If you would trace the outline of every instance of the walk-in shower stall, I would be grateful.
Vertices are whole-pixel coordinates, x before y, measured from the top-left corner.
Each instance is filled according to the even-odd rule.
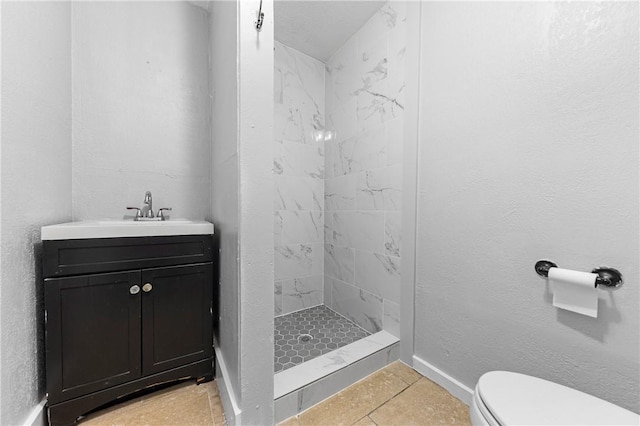
[[[401,2],[275,2],[274,97],[274,270],[275,324],[274,340],[275,406],[277,421],[307,408],[325,397],[398,357],[400,290],[403,120],[405,87],[406,5]],[[305,30],[291,28],[292,14],[314,14],[314,7],[321,7],[326,19],[333,11],[343,19],[353,11],[353,31],[336,45],[329,47],[321,36],[305,45]]]

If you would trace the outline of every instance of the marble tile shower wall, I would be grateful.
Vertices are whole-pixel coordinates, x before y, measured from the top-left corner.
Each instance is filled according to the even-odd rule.
[[[274,56],[275,69],[274,100],[274,156],[275,192],[274,196],[275,226],[275,286],[275,315],[284,314],[323,303],[324,243],[324,142],[317,142],[313,137],[313,130],[324,128],[325,99],[325,67],[323,63],[286,46],[276,41]]]
[[[390,2],[385,5],[350,39],[326,62],[325,93],[327,128],[335,130],[336,139],[325,143],[324,220],[325,228],[324,303],[372,333],[384,329],[398,337],[399,330],[401,231],[403,111],[404,99],[404,66],[406,13],[402,2]]]

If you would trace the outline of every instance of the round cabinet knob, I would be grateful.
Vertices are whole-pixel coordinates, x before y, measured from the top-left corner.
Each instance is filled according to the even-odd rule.
[[[142,290],[147,293],[151,291],[153,287],[151,283],[147,283],[143,285]]]
[[[140,291],[140,287],[138,285],[134,285],[130,287],[130,294],[134,295],[139,293]]]

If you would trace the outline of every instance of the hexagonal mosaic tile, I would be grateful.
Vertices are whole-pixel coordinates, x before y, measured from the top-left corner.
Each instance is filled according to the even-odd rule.
[[[274,365],[274,372],[282,371],[370,335],[371,334],[324,305],[319,305],[314,307],[295,312],[275,318],[275,329],[274,338],[275,342]]]

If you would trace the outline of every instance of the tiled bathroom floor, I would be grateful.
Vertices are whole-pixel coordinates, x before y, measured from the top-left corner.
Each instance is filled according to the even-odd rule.
[[[274,340],[275,344],[274,361],[274,371],[279,372],[351,343],[371,334],[349,320],[323,305],[313,307],[281,316],[275,318]]]
[[[278,426],[347,425],[367,426],[398,425],[471,425],[467,406],[444,389],[401,362],[395,362],[303,412],[282,422]]]
[[[470,426],[468,407],[445,390],[401,362],[395,362],[360,381],[298,415],[282,422],[279,426],[336,425],[357,425],[361,426],[390,425],[436,425],[441,424]],[[89,415],[80,421],[81,426],[113,425],[134,426],[154,426],[182,425],[199,426],[226,426],[217,386],[215,381],[199,385],[189,381],[121,403]]]
[[[167,426],[171,425],[180,426],[188,425],[193,426],[226,426],[223,408],[220,398],[216,381],[196,385],[193,381],[189,381],[129,400],[95,412],[80,420],[79,425],[84,426],[114,425],[123,426],[151,426],[158,425]]]

